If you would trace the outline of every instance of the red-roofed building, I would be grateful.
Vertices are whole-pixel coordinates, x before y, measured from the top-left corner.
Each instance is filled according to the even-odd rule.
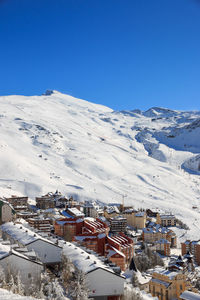
[[[118,233],[120,234],[114,236],[108,237],[107,238],[106,250],[106,254],[109,255],[109,259],[113,262],[120,266],[122,270],[125,270],[127,266],[130,262],[132,257],[133,257],[133,240],[122,233]],[[117,250],[115,254],[114,252],[112,256],[110,253],[110,249],[112,250],[116,249]],[[122,262],[123,260],[123,264]]]
[[[55,221],[54,226],[55,234],[56,234],[65,238],[68,240],[76,240],[75,236],[79,235],[86,236],[92,236],[93,233],[95,237],[99,234],[103,232],[106,236],[109,232],[109,228],[107,224],[103,222],[99,219],[93,220],[95,221],[85,219],[85,221],[81,216],[71,216],[69,215],[69,211],[67,211],[67,217]],[[93,239],[94,241],[94,236]]]

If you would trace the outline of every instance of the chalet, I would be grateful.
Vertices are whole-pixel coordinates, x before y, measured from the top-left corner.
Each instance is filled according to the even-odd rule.
[[[2,199],[0,199],[0,224],[4,224],[3,223],[12,221],[14,217],[15,212],[11,204],[8,202]]]
[[[147,217],[154,218],[158,217],[157,216],[157,212],[153,211],[149,209],[146,209],[146,211]]]
[[[71,243],[66,243],[63,248],[63,253],[75,266],[78,269],[85,273],[87,285],[89,290],[89,297],[90,297],[96,300],[100,299],[111,300],[120,300],[124,292],[124,288],[125,278],[122,276],[116,273],[109,267],[104,264],[100,258],[93,254],[89,254],[85,251],[77,246]]]
[[[19,272],[22,283],[27,287],[33,282],[39,285],[40,281],[41,272],[43,272],[43,264],[40,262],[36,260],[31,259],[25,251],[25,253],[21,253],[11,248],[10,246],[1,244],[0,242],[0,265],[3,269],[6,275],[9,271],[11,272],[13,276],[18,274]]]
[[[38,256],[42,263],[48,265],[60,263],[61,259],[61,247],[60,247],[56,244],[42,237],[41,236],[25,227],[21,224],[16,224],[12,222],[10,222],[2,225],[1,226],[1,234],[3,239],[6,240],[10,240],[11,243],[16,243],[21,247],[26,247],[29,251],[34,250],[35,252]]]
[[[169,263],[168,266],[168,270],[173,271],[181,271],[179,272],[185,273],[187,271],[192,272],[194,271],[193,256],[188,252],[187,254],[183,256],[179,255],[177,259],[172,258]]]

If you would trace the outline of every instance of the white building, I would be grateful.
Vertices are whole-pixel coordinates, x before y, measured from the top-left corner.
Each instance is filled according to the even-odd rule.
[[[2,238],[10,240],[13,243],[17,243],[19,246],[26,247],[29,251],[34,250],[35,252],[38,256],[42,263],[47,264],[53,264],[61,262],[61,254],[62,248],[56,244],[45,238],[25,227],[21,224],[14,224],[13,222],[9,222],[2,225],[1,226],[1,230]]]
[[[24,254],[18,252],[13,249],[8,245],[4,245],[0,242],[0,265],[3,269],[5,273],[5,274],[9,272],[10,271],[13,276],[16,276],[19,272],[22,283],[27,286],[33,282],[39,285],[41,274],[44,268],[42,263],[34,260],[32,260],[27,256]]]
[[[107,266],[95,255],[89,254],[85,251],[79,247],[71,243],[66,243],[63,247],[63,254],[74,264],[76,268],[80,270],[86,274],[86,281],[88,286],[89,292],[89,296],[95,299],[100,299],[107,300],[109,296],[115,296],[115,299],[120,299],[120,296],[124,294],[124,286],[125,278],[120,275],[115,273],[111,268]]]

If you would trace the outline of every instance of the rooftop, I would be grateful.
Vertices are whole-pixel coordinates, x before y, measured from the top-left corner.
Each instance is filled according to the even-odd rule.
[[[158,273],[162,275],[167,276],[170,280],[174,280],[172,279],[180,273],[172,271],[171,271],[161,268],[156,268],[154,272],[154,273]]]
[[[109,267],[104,264],[97,256],[97,255],[87,253],[87,252],[80,247],[79,247],[75,244],[74,243],[66,242],[63,247],[63,254],[66,255],[73,264],[80,270],[85,273],[87,273],[95,270],[96,269],[100,268],[112,273],[115,274],[113,270]]]
[[[79,210],[78,209],[73,207],[74,208],[68,208],[67,211],[72,214],[78,217],[80,217],[84,216],[84,213],[83,213]]]
[[[55,244],[50,241],[44,238],[38,234],[22,225],[23,224],[15,224],[12,222],[8,222],[2,225],[1,226],[2,231],[7,233],[12,238],[16,241],[23,245],[27,245],[39,239],[49,243]]]
[[[200,300],[200,294],[188,291],[184,291],[180,296],[181,299],[188,300]]]

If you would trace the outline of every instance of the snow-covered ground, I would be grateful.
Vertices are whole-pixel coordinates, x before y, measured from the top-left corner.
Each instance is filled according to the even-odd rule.
[[[17,294],[13,294],[13,293],[5,289],[0,288],[0,300],[37,300],[36,298],[25,296],[21,296]]]
[[[1,110],[0,115],[0,195],[5,196],[13,194],[20,194],[27,195],[32,199],[37,196],[57,189],[63,193],[82,200],[91,199],[107,202],[121,202],[124,196],[125,205],[131,204],[138,208],[159,208],[164,212],[172,212],[192,229],[186,233],[188,238],[200,238],[200,198],[199,191],[200,183],[199,179],[200,161],[200,112],[182,112],[159,108],[152,108],[145,112],[137,110],[118,112],[106,107],[71,97],[54,91],[51,95],[24,97],[26,96],[10,96],[0,97]]]

